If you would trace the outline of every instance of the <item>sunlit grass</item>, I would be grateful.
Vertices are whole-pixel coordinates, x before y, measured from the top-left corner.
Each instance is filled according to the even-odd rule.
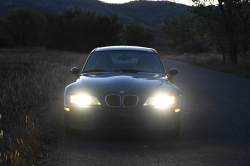
[[[52,51],[41,48],[37,48],[35,49],[0,49],[0,87],[1,91],[0,100],[0,142],[1,150],[0,165],[28,165],[37,161],[36,157],[40,155],[43,148],[43,142],[48,140],[49,135],[48,132],[52,130],[63,122],[63,95],[65,86],[71,83],[75,80],[75,76],[70,73],[70,69],[75,66],[81,68],[84,64],[88,54],[83,54],[68,52],[56,51]]]

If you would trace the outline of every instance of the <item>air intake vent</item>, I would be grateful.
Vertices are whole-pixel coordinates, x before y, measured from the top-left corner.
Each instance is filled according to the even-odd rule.
[[[116,94],[112,95],[108,95],[105,97],[106,103],[109,107],[120,107],[121,105],[121,97],[118,95],[114,95]]]
[[[126,107],[135,107],[137,105],[139,98],[138,96],[134,95],[125,95],[123,98],[123,106]]]

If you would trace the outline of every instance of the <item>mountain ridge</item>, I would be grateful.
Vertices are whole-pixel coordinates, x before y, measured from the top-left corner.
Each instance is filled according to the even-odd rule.
[[[96,0],[63,0],[65,1],[59,0],[41,0],[37,1],[31,0],[1,0],[0,5],[0,17],[6,16],[9,10],[16,9],[21,7],[30,8],[34,10],[55,13],[61,13],[63,10],[76,7],[80,8],[84,10],[96,11],[98,15],[103,15],[110,16],[116,13],[119,17],[121,22],[125,24],[132,21],[135,22],[141,22],[144,26],[149,27],[163,25],[163,19],[169,19],[177,17],[182,14],[184,15],[188,15],[190,14],[187,10],[189,6],[181,4],[170,5],[173,3],[172,2],[166,1],[147,1],[141,0],[137,1],[133,1],[123,4],[112,4],[106,3]]]

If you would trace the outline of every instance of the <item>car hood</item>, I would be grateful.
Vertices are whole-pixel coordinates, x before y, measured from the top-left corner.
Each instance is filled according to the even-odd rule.
[[[102,73],[100,74],[87,74],[82,76],[74,83],[67,86],[65,90],[65,94],[85,94],[97,96],[105,96],[109,94],[118,94],[124,91],[123,95],[128,94],[132,94],[140,96],[145,95],[145,96],[152,95],[155,93],[158,93],[166,91],[168,92],[179,90],[176,86],[170,83],[167,78],[163,75],[156,74],[134,73]]]

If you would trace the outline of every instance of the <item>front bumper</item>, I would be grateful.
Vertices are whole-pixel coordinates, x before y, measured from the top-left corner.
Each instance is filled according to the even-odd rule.
[[[138,109],[132,108],[103,108],[100,106],[93,107],[70,107],[70,111],[65,111],[65,123],[69,124],[73,128],[83,130],[109,129],[139,129],[151,131],[158,130],[163,130],[163,131],[171,129],[178,125],[180,122],[180,112],[175,112],[176,107],[166,108],[154,108],[150,107],[136,108]]]

